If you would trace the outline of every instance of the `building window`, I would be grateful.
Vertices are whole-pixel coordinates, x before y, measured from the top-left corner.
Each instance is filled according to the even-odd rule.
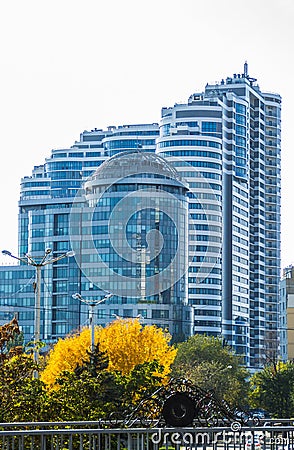
[[[152,310],[152,319],[168,319],[169,317],[169,310],[161,310],[155,309],[157,310]]]

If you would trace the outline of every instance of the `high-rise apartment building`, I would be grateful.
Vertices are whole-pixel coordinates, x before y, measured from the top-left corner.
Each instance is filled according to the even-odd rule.
[[[196,254],[189,270],[189,303],[195,307],[194,332],[222,333],[225,341],[235,349],[237,353],[243,354],[247,363],[253,367],[264,363],[264,358],[277,354],[278,337],[277,333],[280,271],[280,239],[281,127],[281,97],[277,94],[263,93],[254,79],[248,75],[248,67],[245,63],[244,73],[229,77],[214,85],[207,84],[204,92],[191,95],[187,104],[163,109],[157,151],[173,163],[178,170],[186,176],[193,195],[190,206],[190,224],[189,247],[195,246]],[[199,214],[193,212],[198,208],[204,210]],[[209,273],[204,277],[205,269]]]
[[[204,91],[190,96],[187,103],[163,109],[160,124],[130,125],[85,131],[70,149],[53,150],[43,166],[35,167],[31,176],[22,180],[19,207],[19,256],[28,253],[41,258],[46,248],[52,248],[55,257],[71,249],[70,215],[75,198],[80,188],[103,162],[111,158],[119,165],[118,153],[133,150],[142,156],[155,152],[166,161],[188,186],[189,220],[188,242],[189,248],[189,259],[186,285],[180,296],[188,306],[181,318],[183,323],[191,322],[193,332],[224,336],[224,341],[245,357],[243,362],[252,367],[260,367],[266,358],[278,354],[278,322],[280,259],[280,163],[281,99],[279,95],[261,91],[256,80],[248,75],[248,69],[245,63],[244,73],[233,75],[213,85],[207,84]],[[87,277],[74,258],[64,258],[56,264],[43,267],[41,322],[41,338],[51,341],[82,325],[87,320],[87,310],[71,296],[77,291],[87,299],[101,294],[98,286]],[[0,295],[1,303],[19,314],[20,321],[29,339],[34,333],[34,291],[28,280],[34,275],[31,267],[0,267],[0,275],[3,279]],[[96,321],[107,323],[113,315],[144,315],[147,324],[153,322],[171,328],[176,318],[168,302],[163,302],[160,296],[143,309],[138,303],[120,298],[113,299],[97,312]],[[93,238],[106,246],[105,223],[97,224]],[[133,270],[144,271],[147,283],[152,270],[149,263]],[[162,185],[159,180],[163,174],[154,177],[153,187]],[[130,188],[134,193],[140,184],[133,179]],[[170,191],[175,179],[171,177],[168,183]],[[134,227],[134,234],[138,235],[138,223]],[[89,225],[81,221],[86,230]],[[172,296],[178,291],[179,283]]]
[[[294,268],[291,264],[291,266],[284,268],[282,277],[280,285],[280,297],[279,320],[280,352],[279,350],[280,356],[282,361],[286,362],[287,360],[294,361]]]

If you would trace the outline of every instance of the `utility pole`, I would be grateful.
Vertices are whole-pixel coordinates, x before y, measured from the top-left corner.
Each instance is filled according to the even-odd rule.
[[[69,251],[61,255],[54,257],[50,257],[52,250],[49,248],[47,248],[44,255],[41,260],[37,261],[31,255],[27,254],[23,257],[18,257],[14,255],[8,250],[2,250],[2,254],[9,256],[19,261],[31,266],[35,267],[35,276],[34,291],[35,295],[34,316],[34,359],[37,364],[39,360],[39,354],[38,345],[40,341],[40,335],[41,301],[41,271],[43,267],[49,264],[52,264],[64,258],[71,257],[75,255],[74,251]],[[34,375],[36,379],[38,377],[38,372],[36,371]]]
[[[75,299],[77,299],[86,304],[89,308],[89,327],[91,331],[91,343],[90,347],[91,349],[91,353],[94,353],[95,349],[95,332],[94,313],[95,307],[99,304],[103,302],[113,296],[113,294],[109,292],[106,296],[101,299],[93,300],[95,299],[88,300],[83,298],[80,293],[76,293],[71,296]]]

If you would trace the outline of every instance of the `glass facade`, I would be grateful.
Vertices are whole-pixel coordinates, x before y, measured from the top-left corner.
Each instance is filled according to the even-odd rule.
[[[172,181],[172,172],[137,174],[137,178],[133,184],[125,176],[125,181],[109,186],[107,191],[96,207],[95,211],[84,205],[81,212],[81,219],[74,230],[70,230],[70,218],[73,204],[81,186],[109,156],[107,148],[107,137],[111,135],[122,144],[131,134],[136,142],[141,139],[140,151],[144,151],[142,145],[154,145],[146,149],[155,152],[155,137],[159,134],[158,126],[153,124],[112,128],[106,131],[96,129],[81,134],[80,140],[69,149],[54,150],[44,165],[35,167],[31,176],[22,179],[19,215],[19,255],[33,254],[35,259],[42,258],[46,248],[52,248],[52,257],[58,257],[72,248],[70,232],[80,238],[80,250],[83,255],[83,271],[74,258],[65,258],[51,265],[46,266],[42,272],[41,316],[41,339],[50,342],[86,324],[88,319],[88,310],[84,305],[72,298],[72,294],[79,292],[86,298],[96,298],[105,294],[101,289],[111,286],[103,280],[101,287],[93,282],[93,278],[99,276],[99,282],[103,279],[105,268],[97,268],[97,256],[91,253],[92,239],[96,248],[100,250],[104,263],[115,269],[116,273],[126,275],[132,273],[134,285],[139,293],[138,298],[126,295],[116,296],[112,299],[116,304],[106,305],[96,313],[95,320],[103,325],[113,319],[113,314],[131,317],[143,316],[146,323],[158,323],[177,334],[179,338],[190,334],[192,315],[190,311],[181,312],[187,295],[186,283],[181,280],[164,289],[164,280],[157,280],[163,287],[161,291],[149,293],[146,307],[142,302],[144,289],[141,285],[142,260],[138,260],[139,240],[142,256],[146,248],[146,280],[155,277],[156,271],[168,265],[178,248],[178,240],[187,243],[183,233],[177,234],[177,229],[170,217],[153,205],[139,213],[135,211],[128,224],[126,236],[131,246],[135,244],[136,261],[132,261],[132,267],[123,264],[124,259],[118,257],[109,245],[109,231],[116,236],[116,225],[110,230],[108,226],[109,214],[123,196],[137,190],[141,193],[133,202],[136,207],[143,191],[149,190],[148,197],[162,193],[170,196],[169,202],[175,199],[185,198],[187,189]],[[19,315],[26,340],[32,340],[34,324],[34,272],[32,267],[33,277],[28,285],[29,291],[25,299],[19,299],[18,303],[9,303],[6,298],[7,308],[18,314],[24,304],[28,313]],[[158,226],[159,236],[165,238],[163,252],[154,259],[148,254],[147,241]],[[168,311],[168,318],[154,319],[160,301],[162,310]],[[17,275],[19,284],[23,285],[27,267],[21,266]],[[183,202],[184,210],[187,206],[186,198]],[[10,287],[8,280],[6,289],[18,289]],[[185,227],[186,219],[181,225],[181,229]],[[2,274],[7,274],[4,266]],[[114,143],[117,152],[119,145]]]
[[[120,310],[120,305],[127,304],[139,305],[147,311],[147,317],[162,325],[162,319],[166,316],[165,328],[169,329],[175,340],[190,334],[191,326],[186,320],[187,290],[186,276],[188,243],[186,231],[188,227],[188,212],[187,185],[181,181],[178,173],[163,159],[153,153],[142,154],[138,149],[133,152],[121,152],[103,163],[85,184],[84,189],[76,199],[76,204],[71,213],[71,246],[75,251],[78,264],[87,281],[103,292],[111,291],[114,295],[104,306],[105,315],[111,315],[110,310]],[[156,319],[158,305],[166,305],[165,316],[159,316],[160,323]],[[80,223],[82,231],[82,245],[76,237],[76,231]]]

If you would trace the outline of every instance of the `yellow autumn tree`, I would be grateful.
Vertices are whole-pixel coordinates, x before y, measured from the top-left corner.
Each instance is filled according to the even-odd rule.
[[[40,377],[42,381],[51,386],[53,385],[56,379],[63,371],[71,372],[84,360],[90,359],[87,350],[89,350],[90,343],[90,331],[88,328],[84,328],[79,334],[73,334],[63,339],[59,339],[49,354],[48,361]]]
[[[118,371],[125,375],[131,372],[136,365],[148,362],[156,361],[162,366],[163,370],[160,374],[162,378],[166,377],[170,371],[170,367],[174,360],[176,355],[176,349],[169,345],[171,337],[167,332],[153,325],[142,326],[138,319],[125,319],[119,318],[114,321],[104,328],[100,327],[96,327],[95,332],[95,344],[99,343],[99,349],[107,354],[109,360],[108,371]],[[90,335],[90,330],[86,328],[79,333],[59,340],[49,354],[47,363],[45,368],[41,375],[41,378],[50,388],[63,370],[74,371],[76,367],[89,359]]]

